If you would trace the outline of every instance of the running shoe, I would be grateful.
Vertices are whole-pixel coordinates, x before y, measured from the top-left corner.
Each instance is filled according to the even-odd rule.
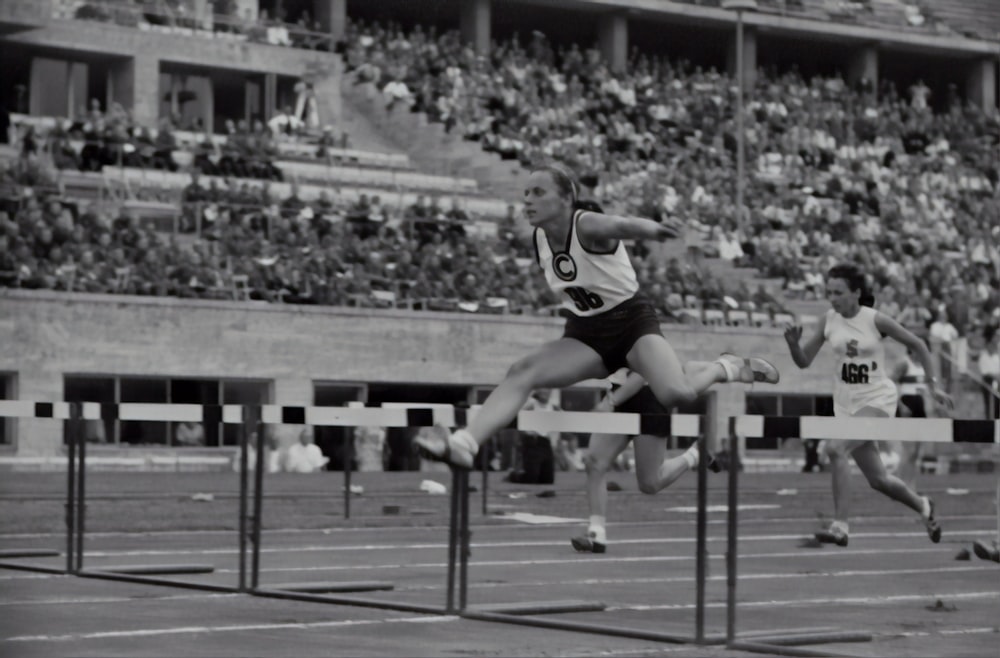
[[[591,531],[584,535],[571,538],[571,543],[574,549],[578,552],[593,553],[602,554],[606,552],[606,544],[596,540],[596,533]]]
[[[940,526],[934,516],[934,501],[928,497],[925,497],[929,506],[929,512],[927,517],[923,519],[928,535],[933,543],[939,543],[941,539],[942,531]]]
[[[744,358],[732,353],[724,353],[720,355],[720,360],[728,363],[730,367],[726,367],[727,381],[746,383],[760,383],[777,384],[780,379],[780,374],[777,368],[768,361],[762,358],[753,356]]]
[[[830,528],[815,533],[815,539],[821,543],[829,543],[844,547],[848,545],[849,538],[847,533],[840,528],[832,525]]]
[[[430,460],[445,463],[454,468],[468,470],[472,468],[475,457],[475,453],[464,444],[470,442],[475,443],[465,430],[458,430],[455,434],[451,434],[448,429],[435,424],[428,432],[422,433],[416,437],[415,441],[419,454],[423,457]],[[460,437],[463,432],[469,441],[455,440]]]

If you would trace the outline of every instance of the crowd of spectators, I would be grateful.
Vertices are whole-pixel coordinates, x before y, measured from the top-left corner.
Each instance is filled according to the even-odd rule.
[[[919,84],[901,94],[885,83],[877,95],[864,81],[853,89],[838,77],[806,80],[794,72],[760,72],[747,109],[747,210],[740,216],[732,200],[735,147],[733,79],[712,70],[634,53],[625,73],[612,75],[594,49],[553,48],[541,34],[496,44],[488,57],[477,56],[452,32],[352,23],[342,46],[349,76],[381,88],[392,111],[421,112],[487,149],[526,164],[558,159],[579,171],[587,194],[613,210],[657,218],[666,214],[680,217],[706,241],[700,253],[758,269],[764,277],[781,279],[787,296],[822,297],[823,273],[833,261],[857,260],[870,272],[884,308],[925,335],[933,319],[947,313],[962,335],[991,328],[1000,320],[998,176],[1000,133],[996,117],[960,103],[952,88],[943,111],[931,112],[928,87]],[[195,152],[195,169],[230,177],[228,185],[192,183],[183,197],[187,228],[198,222],[205,240],[185,250],[125,217],[92,208],[58,210],[38,198],[23,199],[2,219],[9,253],[21,260],[5,279],[30,288],[66,285],[58,273],[75,264],[77,289],[197,296],[226,295],[233,277],[245,277],[247,295],[254,299],[318,304],[375,303],[482,309],[489,298],[506,300],[506,308],[535,313],[556,303],[530,264],[531,245],[514,230],[513,207],[494,240],[466,234],[461,206],[421,201],[407,208],[389,207],[376,197],[348,203],[328,194],[306,204],[293,188],[290,198],[274,199],[268,189],[239,181],[254,176],[270,178],[269,126],[234,126],[224,151]],[[668,317],[676,317],[693,296],[700,307],[780,310],[780,302],[742,280],[725,287],[694,252],[690,258],[665,260],[637,245],[635,256],[640,279]],[[89,163],[140,157],[139,166],[157,166],[156,148],[127,153],[115,136],[129,131],[126,112],[113,107],[106,117],[91,116],[76,129],[103,124],[108,139],[85,159]],[[36,148],[29,133],[22,141],[22,160],[30,162]],[[19,160],[7,177],[40,175]],[[132,266],[127,285],[106,272]],[[90,259],[106,274],[84,275]]]
[[[941,111],[931,111],[930,89],[921,82],[900,93],[888,81],[876,92],[864,79],[852,88],[839,77],[804,79],[795,72],[760,71],[746,113],[748,175],[745,214],[738,215],[733,199],[736,141],[733,114],[736,90],[733,78],[712,70],[634,53],[624,73],[612,74],[595,50],[551,46],[541,34],[533,33],[523,45],[517,38],[495,45],[487,57],[478,56],[454,34],[419,28],[406,32],[395,26],[352,24],[344,57],[355,79],[382,88],[388,106],[421,112],[487,149],[525,164],[557,159],[575,168],[593,196],[604,205],[654,218],[669,213],[709,237],[709,250],[728,260],[758,268],[763,276],[783,279],[787,294],[822,297],[822,274],[833,261],[857,260],[869,271],[887,309],[917,305],[936,317],[950,306],[961,318],[959,332],[988,328],[1000,322],[998,162],[1000,126],[996,115],[962,104],[954,87],[942,91]],[[969,303],[959,312],[960,298]]]

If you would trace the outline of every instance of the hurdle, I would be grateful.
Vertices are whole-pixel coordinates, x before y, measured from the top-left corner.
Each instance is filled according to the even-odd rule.
[[[77,530],[82,522],[83,503],[77,500],[78,482],[78,465],[76,441],[70,440],[68,444],[67,467],[66,501],[64,505],[65,543],[65,566],[61,568],[44,564],[11,562],[16,559],[59,557],[63,555],[60,551],[52,549],[15,549],[0,551],[0,568],[51,574],[74,574],[77,567],[76,549],[77,545]],[[78,403],[58,402],[54,403],[13,400],[0,400],[0,418],[16,418],[49,419],[69,422],[71,435],[82,434],[78,427],[81,423],[82,409]]]
[[[463,488],[462,514],[458,534],[461,539],[461,579],[459,585],[459,616],[475,620],[675,644],[723,644],[726,637],[720,633],[707,635],[705,631],[705,585],[707,577],[707,443],[715,440],[718,435],[715,419],[718,399],[713,391],[706,394],[708,408],[705,416],[686,414],[647,414],[547,411],[522,411],[511,427],[541,433],[556,431],[634,435],[651,433],[689,438],[706,437],[699,445],[700,456],[698,469],[697,498],[695,631],[693,636],[673,634],[640,628],[546,618],[540,615],[574,612],[599,612],[606,609],[606,604],[589,601],[549,601],[469,606],[467,602],[468,510],[468,495],[467,484]],[[469,472],[461,470],[460,477],[467,483]]]
[[[739,452],[737,438],[787,438],[841,440],[884,440],[889,436],[893,440],[944,443],[1000,443],[1000,422],[979,420],[870,417],[776,416],[742,415],[729,418],[729,458],[727,534],[727,612],[726,647],[732,649],[773,655],[796,656],[836,656],[840,654],[799,647],[809,645],[873,641],[872,633],[862,631],[833,631],[804,629],[795,633],[756,634],[752,639],[737,638],[736,619],[737,615],[738,509]]]

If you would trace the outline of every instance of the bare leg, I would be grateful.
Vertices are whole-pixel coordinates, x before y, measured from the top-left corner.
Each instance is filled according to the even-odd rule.
[[[640,491],[645,494],[655,494],[669,486],[690,469],[689,463],[682,454],[671,458],[666,458],[666,438],[647,435],[642,435],[635,438],[636,464],[636,473],[637,481]]]
[[[516,417],[534,388],[560,388],[574,384],[585,379],[606,377],[608,373],[600,356],[593,350],[577,340],[564,338],[545,345],[535,352],[514,364],[501,384],[492,392],[467,429],[472,438],[479,444],[509,424]]]
[[[710,363],[705,367],[691,366],[692,373],[687,374],[669,343],[661,335],[644,335],[635,343],[626,358],[630,367],[644,377],[659,402],[665,407],[669,408],[679,403],[689,403],[715,383],[726,381],[725,369],[720,364]]]
[[[852,451],[852,456],[872,488],[894,500],[904,504],[920,514],[924,511],[923,499],[907,486],[903,481],[887,472],[881,458],[876,445],[872,442],[867,442]]]
[[[832,478],[832,490],[834,502],[834,518],[838,521],[847,522],[849,514],[850,490],[850,476],[849,463],[846,454],[836,451],[828,451]]]
[[[584,460],[587,475],[586,482],[586,488],[589,516],[599,516],[606,519],[607,507],[607,499],[606,476],[615,458],[628,446],[629,437],[622,435],[593,434]]]

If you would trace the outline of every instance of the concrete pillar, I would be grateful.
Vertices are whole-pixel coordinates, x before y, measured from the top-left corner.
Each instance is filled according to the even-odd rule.
[[[743,29],[743,36],[744,82],[747,92],[752,89],[756,81],[757,65],[757,32],[755,27],[744,24]],[[728,73],[735,78],[737,71],[737,38],[735,25],[729,42],[727,64]]]
[[[277,105],[277,76],[273,73],[266,73],[264,77],[263,104],[262,112],[265,124],[275,113]]]
[[[601,18],[599,32],[599,42],[602,55],[610,70],[617,73],[623,72],[627,68],[628,48],[628,26],[625,14],[621,13],[613,13]]]
[[[970,64],[966,78],[966,96],[969,102],[989,113],[995,113],[998,108],[998,96],[997,92],[998,76],[998,58],[982,58]]]
[[[108,73],[108,93],[107,104],[109,108],[112,102],[118,102],[127,110],[131,111],[135,122],[140,125],[155,126],[158,118],[159,110],[159,61],[156,56],[139,52],[134,58],[120,60],[110,65]]]
[[[852,53],[847,70],[847,83],[856,90],[862,81],[866,81],[866,88],[877,93],[879,82],[879,53],[876,45],[870,44],[857,49]]]
[[[343,38],[346,29],[347,17],[347,0],[315,0],[314,9],[313,14],[324,32],[328,33],[334,42]]]
[[[491,0],[467,0],[462,3],[460,20],[461,34],[463,42],[472,46],[477,54],[486,55],[489,51],[491,36]]]

